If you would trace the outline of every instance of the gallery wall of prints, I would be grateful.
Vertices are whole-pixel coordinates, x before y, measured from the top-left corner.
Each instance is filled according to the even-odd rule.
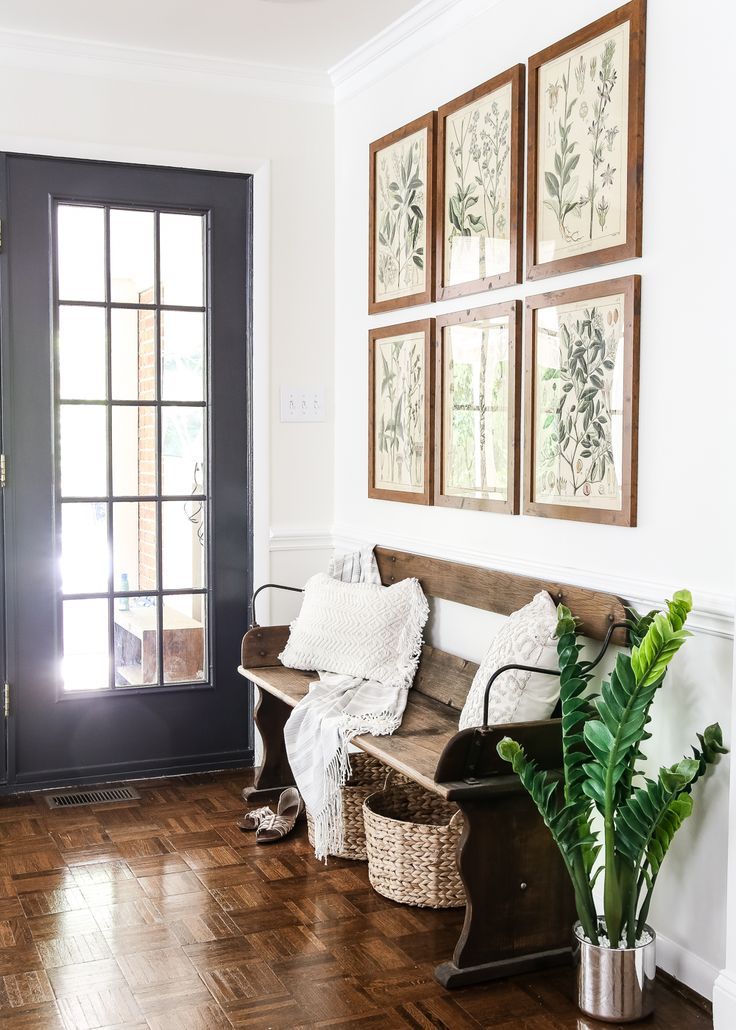
[[[714,169],[732,166],[733,133],[725,132],[720,98],[732,89],[729,62],[718,59],[732,35],[732,7],[709,4],[707,17],[694,16],[690,3],[648,0],[646,32],[646,97],[641,256],[529,279],[527,149],[524,144],[522,282],[438,298],[436,264],[434,300],[368,313],[369,144],[428,113],[439,109],[521,63],[529,80],[529,58],[614,10],[611,0],[497,0],[469,19],[457,18],[445,31],[407,44],[393,61],[383,57],[342,90],[336,109],[335,534],[341,548],[360,540],[611,591],[651,607],[683,585],[691,589],[699,612],[690,656],[677,663],[654,715],[656,734],[647,751],[652,769],[689,744],[689,727],[719,719],[731,706],[733,642],[730,636],[734,595],[736,482],[722,458],[736,431],[732,394],[736,373],[736,349],[729,345],[728,301],[732,294],[733,244],[727,226],[731,201],[714,194]],[[519,515],[470,505],[401,503],[368,496],[368,331],[434,318],[436,358],[440,349],[440,321],[486,307],[520,303],[521,415],[525,418],[527,303],[548,293],[641,277],[636,525],[632,527],[524,514],[524,459],[520,460]],[[726,924],[722,895],[727,873],[728,785],[718,784],[698,823],[684,826],[663,872],[652,916],[668,946],[659,959],[663,967],[706,996],[724,963]],[[504,493],[500,423],[504,416],[504,329],[485,317],[478,331],[443,334],[467,367],[457,389],[458,416],[446,431],[457,439],[444,463],[449,497],[487,490],[491,503]],[[434,607],[427,638],[432,645],[478,662],[497,623],[442,602]],[[593,235],[597,240],[612,227],[621,168],[620,132],[605,136],[593,209]],[[457,245],[450,287],[481,276],[481,253],[490,268],[501,247],[462,242]],[[583,53],[586,77],[579,94],[575,60],[571,61],[567,100],[583,128],[582,104],[588,125],[570,139],[587,144],[591,106],[590,53]],[[541,97],[539,131],[554,160],[565,93],[560,75],[559,88]],[[540,431],[550,411],[554,379],[543,375],[560,364],[539,348]],[[599,314],[605,345],[621,323],[620,290]],[[587,196],[592,168],[588,149],[574,170],[578,178],[570,203]],[[572,232],[590,236],[591,205],[564,217]],[[474,408],[481,400],[492,416],[481,459]],[[610,387],[612,422],[623,421],[622,367]],[[585,495],[587,458],[571,456],[578,493]],[[489,330],[484,391],[468,384],[481,379],[482,330]],[[682,909],[681,894],[683,879],[696,886],[698,903]],[[706,91],[684,88],[683,54],[687,54],[688,80],[707,84]],[[537,489],[557,489],[547,474]],[[601,49],[594,52],[596,76],[601,69]],[[537,309],[543,331],[549,309]],[[563,322],[573,331],[569,311],[561,311]],[[482,197],[463,214],[480,212]]]
[[[376,314],[462,297],[471,305],[460,320],[440,317],[436,327],[413,322],[371,330],[369,344],[369,496],[386,500],[633,526],[637,515],[637,478],[640,276],[631,276],[526,302],[524,353],[525,404],[521,405],[521,312],[489,309],[482,301],[505,287],[610,265],[641,255],[646,0],[633,1],[551,44],[535,55],[371,143],[369,154],[369,313]],[[520,491],[522,441],[524,489]]]

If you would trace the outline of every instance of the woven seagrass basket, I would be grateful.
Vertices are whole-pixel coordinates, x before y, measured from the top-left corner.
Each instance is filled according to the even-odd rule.
[[[342,790],[342,809],[344,849],[332,856],[359,861],[367,861],[367,856],[363,817],[363,804],[367,796],[383,787],[386,777],[386,767],[377,759],[361,751],[350,755],[351,775]],[[307,812],[308,835],[310,843],[314,846],[314,830],[311,815]]]
[[[404,777],[397,781],[389,773],[384,790],[370,795],[364,802],[363,813],[368,859],[368,872],[370,883],[378,893],[399,903],[436,909],[462,907],[465,903],[465,893],[457,867],[456,857],[457,843],[462,830],[462,816],[456,805],[445,801]]]

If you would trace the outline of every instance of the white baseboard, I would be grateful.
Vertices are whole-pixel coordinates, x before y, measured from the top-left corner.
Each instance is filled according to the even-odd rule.
[[[732,1030],[736,1025],[736,976],[724,968],[718,975],[713,990],[713,1014],[714,1030]]]
[[[718,968],[676,942],[657,932],[656,955],[658,966],[677,980],[709,1001],[714,999],[714,985],[719,974]],[[724,1029],[736,1027],[736,1019],[732,1022],[723,1024]],[[734,1004],[736,1004],[736,994],[734,994]],[[733,987],[736,991],[736,982]]]

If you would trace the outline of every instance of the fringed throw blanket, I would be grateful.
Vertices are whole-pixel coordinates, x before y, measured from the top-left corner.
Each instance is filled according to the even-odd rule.
[[[382,587],[372,547],[333,561],[330,576],[316,575],[307,583],[301,613],[292,625],[289,641],[280,658],[287,667],[319,670],[319,681],[310,684],[309,692],[293,711],[284,728],[285,745],[294,777],[314,824],[315,856],[321,860],[343,849],[343,833],[341,788],[350,775],[349,742],[359,734],[389,735],[399,728],[420,655],[423,629],[430,611],[417,579],[404,580],[390,587]]]

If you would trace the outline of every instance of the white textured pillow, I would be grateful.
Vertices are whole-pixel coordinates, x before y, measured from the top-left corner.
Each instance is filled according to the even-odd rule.
[[[494,671],[507,664],[519,663],[554,669],[558,668],[555,633],[557,622],[556,608],[549,594],[542,590],[525,606],[512,614],[492,641],[474,678],[459,720],[460,729],[483,725],[483,700],[487,683]],[[489,725],[540,720],[550,717],[559,696],[559,678],[516,670],[512,670],[499,677],[494,683],[489,696],[488,721]]]
[[[378,681],[386,685],[411,685],[421,651],[422,631],[429,614],[427,602],[417,578],[407,579],[388,587],[369,583],[345,583],[320,572],[308,580],[300,613],[290,628],[290,635],[285,649],[279,657],[283,665],[291,668],[326,671]]]

